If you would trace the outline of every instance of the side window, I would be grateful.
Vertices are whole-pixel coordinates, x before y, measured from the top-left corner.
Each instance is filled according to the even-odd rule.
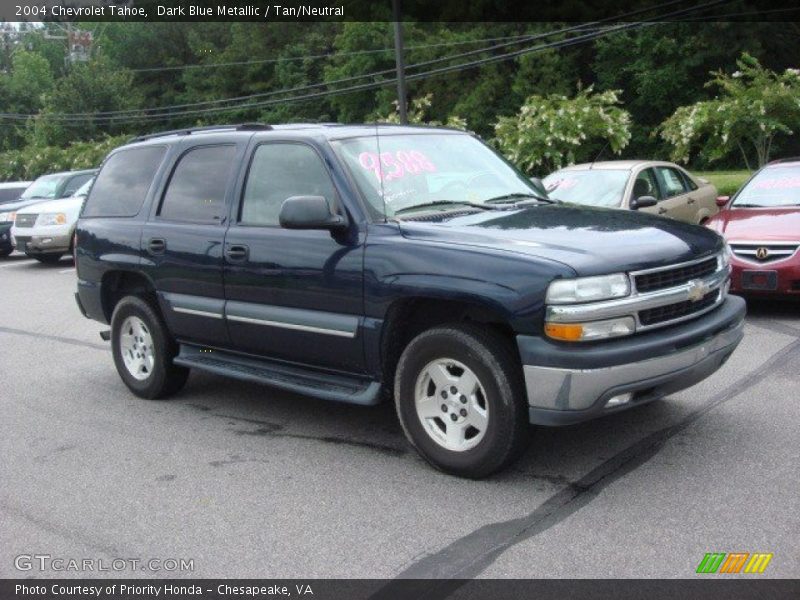
[[[161,146],[149,146],[118,151],[105,162],[92,188],[83,212],[83,217],[128,217],[135,216],[141,208],[156,172],[164,157],[167,148]]]
[[[252,160],[245,187],[240,215],[240,222],[245,225],[278,226],[280,209],[284,201],[289,197],[303,195],[323,196],[333,205],[336,195],[334,186],[320,157],[310,146],[297,143],[267,143],[257,147]]]
[[[208,223],[221,223],[226,213],[225,202],[225,193],[232,168],[236,149],[234,145],[211,146],[199,147],[190,150],[181,157],[171,176],[158,213],[160,218],[177,221]]]
[[[90,173],[85,174],[72,177],[67,183],[61,195],[64,198],[73,196],[83,184],[87,182],[93,175]]]
[[[639,173],[634,183],[633,192],[632,194],[633,198],[639,198],[643,196],[652,196],[659,200],[663,199],[659,188],[655,179],[653,169],[649,168]]]
[[[683,171],[679,171],[684,181],[685,188],[689,191],[694,191],[698,189],[698,186],[688,174]]]
[[[683,194],[687,191],[682,177],[676,169],[668,167],[656,167],[663,186],[665,197],[669,198],[675,196]]]

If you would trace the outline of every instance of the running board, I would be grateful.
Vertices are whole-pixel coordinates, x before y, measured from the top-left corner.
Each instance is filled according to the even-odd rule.
[[[181,343],[179,354],[172,361],[176,364],[242,380],[252,381],[293,392],[327,400],[363,405],[376,405],[380,398],[380,383],[369,379],[320,372],[262,359],[247,357],[218,350],[211,350]]]

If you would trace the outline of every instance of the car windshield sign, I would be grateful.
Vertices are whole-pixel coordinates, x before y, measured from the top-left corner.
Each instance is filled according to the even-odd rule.
[[[800,167],[791,167],[777,166],[770,168],[764,169],[751,180],[746,185],[736,197],[732,206],[737,207],[763,207],[767,208],[778,207],[800,206]]]
[[[486,146],[469,134],[431,132],[418,134],[394,134],[346,139],[334,142],[334,147],[348,167],[365,198],[378,213],[393,217],[399,213],[410,216],[416,210],[462,210],[472,204],[492,206],[487,201],[498,198],[509,198],[508,203],[532,198],[539,194],[526,177],[512,167]]]
[[[24,199],[41,198],[47,199],[55,198],[57,187],[63,176],[45,176],[39,178],[29,187],[25,191],[20,198]]]
[[[543,183],[550,197],[561,201],[586,205],[604,207],[620,207],[624,191],[630,172],[626,170],[592,169],[590,170],[561,170],[551,174],[544,179]]]

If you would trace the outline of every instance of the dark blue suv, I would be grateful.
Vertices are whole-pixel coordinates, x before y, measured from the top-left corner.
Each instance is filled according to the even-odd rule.
[[[181,389],[191,368],[258,382],[330,400],[369,405],[390,394],[408,439],[431,464],[452,474],[483,477],[505,466],[525,448],[530,426],[569,424],[633,407],[695,384],[721,367],[742,339],[744,302],[729,295],[728,251],[722,239],[710,230],[645,214],[590,208],[553,201],[475,136],[460,131],[422,127],[315,125],[247,125],[183,130],[138,138],[108,155],[87,200],[77,230],[78,305],[86,316],[109,324],[113,356],[121,378],[134,393],[145,398],[163,398]]]

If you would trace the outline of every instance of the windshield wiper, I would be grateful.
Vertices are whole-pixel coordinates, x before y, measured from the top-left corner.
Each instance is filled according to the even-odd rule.
[[[501,203],[516,204],[522,202],[526,199],[534,200],[547,203],[556,204],[561,203],[561,201],[555,199],[543,197],[532,193],[509,193],[490,198],[484,201],[486,203]]]
[[[768,206],[766,205],[757,204],[743,203],[737,203],[732,206],[733,207],[744,207],[751,208],[749,207],[758,208],[768,208]]]
[[[441,206],[448,208],[451,206],[467,206],[484,210],[496,210],[495,207],[487,206],[486,205],[467,201],[447,200],[438,200],[410,206],[402,208],[396,211],[395,210],[395,215],[414,210],[432,207]]]

